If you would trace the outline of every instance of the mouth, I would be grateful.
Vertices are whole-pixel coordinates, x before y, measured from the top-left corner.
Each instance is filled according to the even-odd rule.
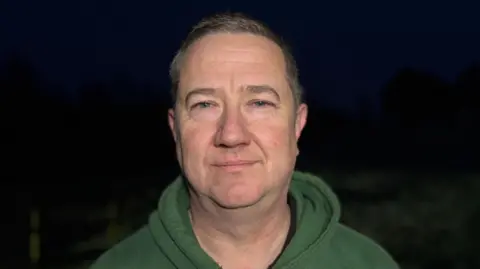
[[[213,164],[213,166],[218,168],[230,171],[236,171],[244,169],[252,166],[258,162],[256,161],[251,161],[243,160],[241,161],[236,161],[218,162]]]

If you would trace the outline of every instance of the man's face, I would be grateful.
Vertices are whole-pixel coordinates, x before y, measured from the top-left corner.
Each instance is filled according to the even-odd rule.
[[[254,205],[266,197],[276,198],[287,190],[298,152],[297,141],[306,121],[307,107],[303,104],[296,108],[286,77],[284,57],[281,50],[276,44],[265,38],[248,34],[214,34],[202,38],[189,48],[180,71],[180,78],[175,110],[169,110],[169,124],[175,139],[178,160],[196,195],[201,199],[209,199],[226,208],[239,208]]]

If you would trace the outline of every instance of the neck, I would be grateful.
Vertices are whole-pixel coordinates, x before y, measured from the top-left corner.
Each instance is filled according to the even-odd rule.
[[[261,209],[253,207],[238,209],[227,209],[205,206],[200,203],[195,202],[196,199],[192,199],[190,214],[192,225],[197,239],[204,250],[215,260],[225,268],[235,268],[238,266],[242,268],[250,268],[252,264],[256,264],[261,268],[266,268],[280,254],[286,239],[290,225],[290,211],[286,197],[282,201],[278,201],[271,206]]]

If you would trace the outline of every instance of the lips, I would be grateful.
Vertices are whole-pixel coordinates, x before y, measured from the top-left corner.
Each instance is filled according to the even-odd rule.
[[[218,162],[213,165],[217,166],[237,166],[252,165],[258,161],[241,160],[239,161],[232,161]]]
[[[243,160],[240,160],[236,161],[229,161],[217,162],[212,165],[215,167],[221,169],[228,172],[237,172],[250,167],[257,163],[258,161]]]

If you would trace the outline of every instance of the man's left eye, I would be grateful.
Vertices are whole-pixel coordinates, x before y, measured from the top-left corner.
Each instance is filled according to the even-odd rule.
[[[273,105],[271,102],[260,100],[258,100],[251,103],[255,106],[262,107],[266,106]]]

